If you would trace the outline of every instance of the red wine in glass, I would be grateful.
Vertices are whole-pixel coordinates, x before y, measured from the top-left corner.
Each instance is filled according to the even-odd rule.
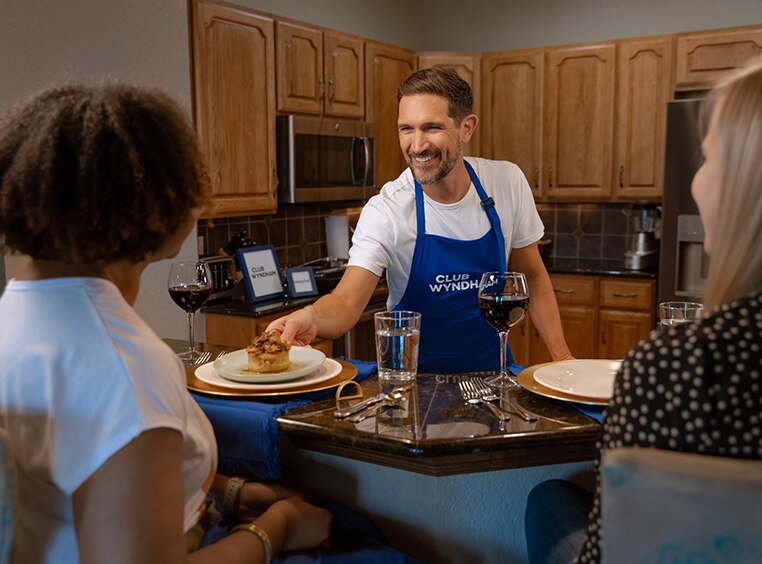
[[[205,302],[212,292],[213,288],[211,272],[209,266],[203,261],[181,261],[172,263],[168,281],[168,291],[173,301],[187,313],[189,330],[189,349],[180,355],[187,363],[191,363],[198,358],[199,354],[195,347],[194,336],[194,314]]]
[[[187,312],[195,312],[204,304],[212,292],[212,288],[203,285],[193,284],[187,285],[180,285],[169,288],[169,293],[171,297],[176,304]]]
[[[478,293],[478,302],[481,314],[488,323],[499,332],[500,340],[500,373],[495,377],[486,381],[493,388],[503,389],[518,388],[518,384],[510,377],[507,371],[507,342],[509,331],[523,319],[529,303],[529,294],[526,279],[524,273],[498,271],[484,273],[480,281]]]
[[[510,293],[501,294],[497,293],[486,293],[479,296],[478,300],[481,313],[487,322],[494,328],[499,331],[507,332],[522,320],[529,303],[529,298],[526,294]]]

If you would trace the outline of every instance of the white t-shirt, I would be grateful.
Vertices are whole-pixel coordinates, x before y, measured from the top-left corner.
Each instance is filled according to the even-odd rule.
[[[14,562],[79,562],[73,518],[72,494],[109,458],[144,431],[157,428],[177,429],[183,436],[183,469],[185,496],[184,527],[186,531],[195,524],[216,466],[216,444],[210,423],[185,388],[184,369],[180,360],[136,313],[112,282],[96,278],[62,278],[37,281],[9,281],[0,301],[0,424],[7,432],[16,466],[16,486],[22,494],[14,518]]]
[[[386,183],[378,195],[372,197],[363,208],[352,239],[348,265],[362,267],[380,276],[386,269],[389,288],[388,308],[393,308],[401,299],[407,286],[417,234],[414,180],[411,170],[407,168],[396,180]],[[468,157],[467,161],[471,164],[488,197],[493,197],[504,237],[507,261],[511,249],[525,247],[541,239],[544,233],[544,227],[536,209],[530,188],[519,167],[511,162]],[[483,236],[491,227],[473,183],[464,198],[453,204],[441,204],[424,195],[426,233],[461,240],[475,240]]]

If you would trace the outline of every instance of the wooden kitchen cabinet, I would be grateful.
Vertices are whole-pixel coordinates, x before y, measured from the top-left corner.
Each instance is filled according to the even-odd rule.
[[[545,121],[543,165],[546,176],[547,195],[555,199],[577,200],[594,199],[608,199],[611,194],[611,174],[616,62],[616,44],[608,43],[549,49],[545,54],[544,117]]]
[[[262,333],[273,320],[291,313],[296,310],[286,310],[269,315],[257,317],[250,317],[236,316],[208,313],[204,313],[205,319],[206,339],[208,343],[239,349],[244,348],[250,344],[254,338]],[[322,352],[329,357],[333,357],[333,341],[317,339],[311,343],[312,347]]]
[[[617,46],[617,78],[616,117],[614,138],[613,195],[616,200],[660,200],[663,189],[664,153],[667,102],[672,97],[673,41],[672,36],[622,41]]]
[[[194,122],[211,181],[212,201],[206,216],[228,216],[272,213],[277,210],[277,185],[275,143],[274,27],[272,19],[240,7],[201,0],[193,0],[189,3],[190,11],[192,77],[192,98]]]
[[[542,196],[543,69],[543,49],[538,49],[491,53],[482,56],[482,104],[483,114],[480,118],[482,152],[485,157],[498,160],[507,160],[518,165],[524,173],[536,198]]]
[[[655,318],[655,281],[620,277],[603,277],[588,275],[550,274],[551,280],[557,300],[565,338],[571,352],[577,358],[623,358],[626,353],[653,329]],[[523,365],[533,365],[551,361],[551,356],[537,330],[528,317],[509,334],[509,341],[516,363]]]
[[[480,76],[481,72],[480,65],[480,56],[468,53],[446,52],[424,52],[418,54],[418,69],[442,66],[451,67],[468,83],[472,90],[473,100],[473,111],[481,120],[481,100],[480,89],[481,85]],[[481,156],[481,136],[482,128],[480,123],[470,141],[464,148],[464,155]]]
[[[626,354],[638,341],[647,336],[654,327],[655,317],[655,280],[639,280],[608,277],[601,277],[600,282],[598,358],[607,358],[616,359],[623,358]]]
[[[363,118],[365,113],[364,76],[364,41],[357,37],[288,21],[276,21],[276,32],[277,111],[287,113],[303,113],[336,117]]]
[[[399,84],[415,71],[417,66],[417,54],[412,51],[376,42],[368,41],[365,46],[366,100],[366,120],[376,125],[375,149],[376,153],[375,185],[378,189],[386,182],[397,178],[408,165],[400,149],[397,127],[398,112],[397,91]]]
[[[716,30],[678,34],[676,52],[675,90],[687,90],[708,89],[724,72],[741,66],[748,61],[762,54],[762,26],[752,26],[728,30]]]

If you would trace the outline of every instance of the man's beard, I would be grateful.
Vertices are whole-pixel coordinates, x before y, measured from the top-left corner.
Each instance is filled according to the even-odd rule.
[[[435,158],[441,157],[441,151],[436,150],[423,152],[416,155],[408,154],[410,168],[416,181],[422,185],[427,185],[437,183],[449,174],[454,168],[460,158],[462,153],[462,148],[459,140],[455,152],[451,158],[441,163],[439,167],[432,171],[421,174],[417,173],[415,166],[415,161],[414,157],[427,156],[432,156]]]

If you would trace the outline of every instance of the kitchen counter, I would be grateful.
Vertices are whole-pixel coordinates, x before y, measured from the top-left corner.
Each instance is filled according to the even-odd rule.
[[[285,297],[251,304],[244,296],[237,298],[222,299],[207,303],[202,309],[202,313],[208,313],[246,317],[259,317],[306,306],[318,300],[322,296],[317,296],[298,298],[291,298]],[[381,283],[376,287],[368,305],[378,304],[385,301],[388,295],[388,288],[385,283]]]
[[[334,398],[316,402],[288,412],[278,419],[278,423],[287,438],[300,448],[434,476],[441,476],[592,460],[596,455],[595,444],[600,432],[600,424],[564,403],[538,396],[522,390],[505,395],[506,407],[515,401],[539,418],[532,423],[513,415],[504,430],[500,430],[497,418],[485,408],[464,403],[458,389],[458,380],[474,374],[450,375],[419,374],[415,388],[410,392],[407,407],[357,423],[336,420],[333,414],[336,409]],[[378,379],[375,375],[361,382],[365,398],[379,392]],[[343,400],[342,407],[349,404]]]
[[[624,264],[624,259],[609,259],[557,258],[544,259],[545,266],[549,273],[568,274],[584,274],[627,277],[634,278],[655,279],[657,275],[656,268],[638,271],[625,269]]]

